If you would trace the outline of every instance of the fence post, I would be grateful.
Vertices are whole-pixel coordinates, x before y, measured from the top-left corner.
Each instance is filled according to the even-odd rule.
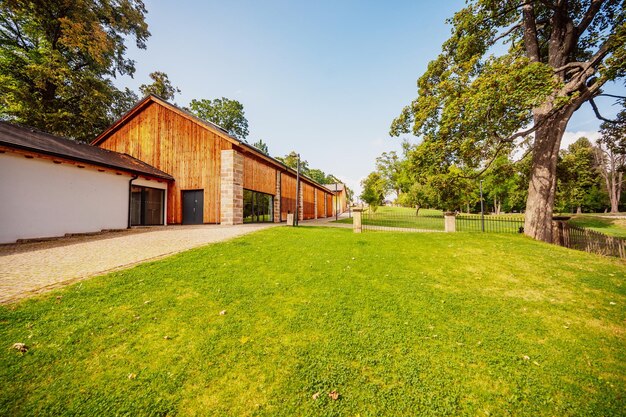
[[[456,214],[453,212],[445,212],[444,215],[444,226],[445,232],[456,232]]]
[[[362,215],[363,209],[359,207],[356,207],[352,209],[353,215],[353,229],[354,233],[361,233],[362,231]]]

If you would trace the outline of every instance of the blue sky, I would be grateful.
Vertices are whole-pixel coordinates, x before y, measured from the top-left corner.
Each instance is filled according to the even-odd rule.
[[[149,82],[148,74],[156,70],[167,72],[171,81],[183,91],[173,100],[184,107],[192,99],[225,97],[238,100],[244,105],[250,131],[248,141],[265,140],[272,156],[282,156],[294,149],[315,168],[334,174],[358,191],[360,180],[373,170],[375,158],[385,151],[400,150],[401,139],[388,137],[390,122],[416,95],[416,80],[424,72],[429,61],[437,57],[451,30],[444,20],[464,6],[464,1],[282,1],[184,1],[146,0],[147,20],[152,36],[148,39],[146,51],[129,47],[128,56],[136,61],[136,73],[133,79],[126,77],[116,79],[118,86],[137,89],[140,84]],[[599,126],[589,108],[582,108],[570,123],[565,141],[569,142],[581,135],[592,136]],[[608,116],[616,112],[608,100],[601,103]],[[617,92],[624,87],[614,87],[610,90]]]

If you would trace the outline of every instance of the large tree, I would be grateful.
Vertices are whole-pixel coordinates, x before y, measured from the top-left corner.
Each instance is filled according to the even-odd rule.
[[[197,100],[193,99],[190,103],[189,108],[192,113],[205,120],[209,121],[218,125],[224,129],[231,135],[240,140],[245,140],[248,135],[248,122],[246,118],[243,105],[238,101],[223,97],[219,99],[212,100],[206,99]]]
[[[500,153],[512,151],[522,138],[532,137],[532,163],[526,207],[525,233],[537,239],[552,241],[551,223],[556,187],[556,166],[561,140],[572,114],[587,101],[597,110],[593,99],[602,94],[602,86],[607,82],[624,76],[626,69],[626,32],[623,1],[613,0],[473,0],[451,19],[452,35],[443,45],[441,55],[429,64],[427,71],[418,81],[418,96],[392,124],[391,135],[411,132],[434,144],[450,162],[484,170]]]
[[[0,116],[53,133],[83,140],[91,139],[108,125],[115,116],[123,112],[135,96],[131,90],[119,91],[110,80],[117,75],[132,75],[135,69],[134,61],[125,57],[126,50],[125,41],[133,37],[138,48],[145,49],[145,41],[150,35],[144,18],[146,11],[142,0],[33,0],[5,0],[0,3]]]

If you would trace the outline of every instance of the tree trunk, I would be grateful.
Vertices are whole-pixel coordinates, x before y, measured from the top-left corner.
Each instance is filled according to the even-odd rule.
[[[561,140],[573,109],[559,111],[550,117],[544,116],[549,112],[542,108],[543,114],[536,112],[534,123],[541,126],[535,132],[535,138],[533,152],[533,159],[525,217],[524,233],[535,239],[547,242],[552,242],[552,220],[556,187],[556,166]]]
[[[580,205],[577,207],[576,214],[582,214],[582,209]]]
[[[419,215],[420,205],[416,205],[415,208],[416,206],[416,211],[415,215],[417,216]]]

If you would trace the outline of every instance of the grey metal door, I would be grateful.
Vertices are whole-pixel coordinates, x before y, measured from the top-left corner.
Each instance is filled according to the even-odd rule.
[[[203,224],[203,190],[192,190],[190,191],[183,191],[183,224]]]

